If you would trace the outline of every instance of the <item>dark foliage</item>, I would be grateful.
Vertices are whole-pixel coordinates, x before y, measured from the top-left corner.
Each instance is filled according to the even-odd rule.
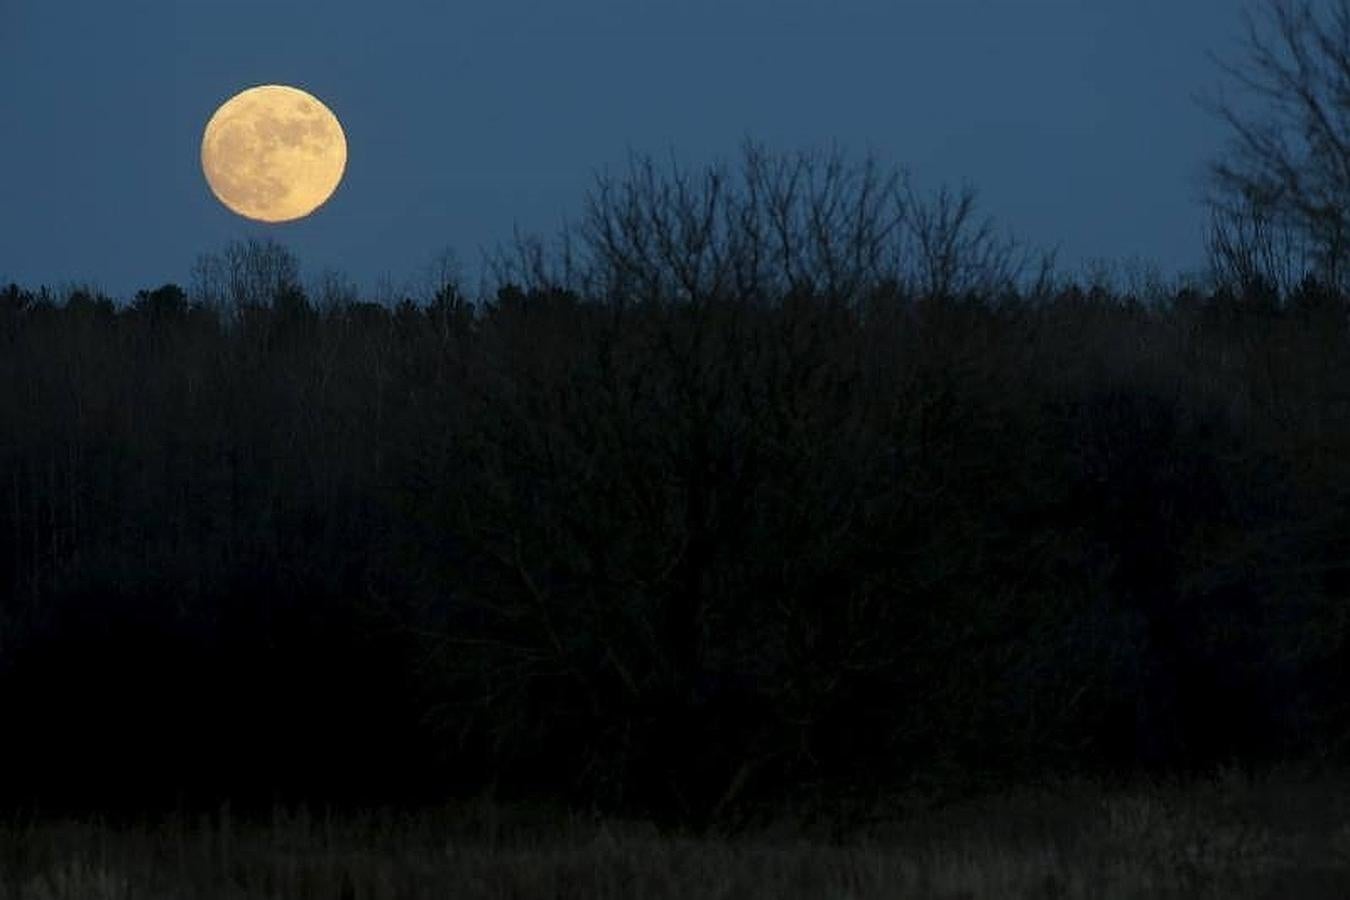
[[[0,521],[5,586],[1,651],[7,797],[68,804],[302,797],[359,801],[499,783],[503,789],[564,792],[576,800],[698,818],[786,790],[968,771],[1007,775],[1066,768],[1177,768],[1337,752],[1346,731],[1344,630],[1347,418],[1344,332],[1339,320],[1305,314],[1310,294],[1269,314],[1226,296],[1155,310],[1069,292],[1009,307],[891,295],[875,299],[868,320],[823,296],[791,296],[776,304],[643,305],[620,310],[564,292],[505,290],[480,310],[449,299],[427,308],[274,309],[231,328],[168,285],[117,312],[79,295],[60,305],[13,287],[3,294]]]

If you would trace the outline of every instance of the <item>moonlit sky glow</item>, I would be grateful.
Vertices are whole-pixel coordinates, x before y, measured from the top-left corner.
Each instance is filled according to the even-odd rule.
[[[1061,265],[1072,271],[1094,258],[1154,260],[1167,273],[1200,268],[1204,219],[1197,178],[1225,133],[1193,100],[1223,82],[1207,51],[1231,55],[1241,28],[1239,0],[831,0],[460,0],[454,3],[405,0],[236,0],[228,5],[162,0],[8,0],[0,5],[0,278],[29,286],[89,283],[119,297],[172,280],[187,285],[195,257],[243,237],[274,237],[296,252],[308,277],[333,267],[366,289],[415,277],[449,248],[473,282],[483,250],[510,240],[513,226],[551,238],[566,217],[576,221],[596,171],[622,171],[629,148],[693,166],[734,157],[747,137],[776,152],[840,147],[857,159],[871,150],[885,163],[908,167],[922,187],[967,181],[979,189],[981,207],[1033,244],[1059,245]],[[339,193],[312,217],[278,226],[243,221],[220,205],[202,180],[199,152],[203,126],[224,98],[259,83],[293,84],[323,99],[343,121],[351,156]]]

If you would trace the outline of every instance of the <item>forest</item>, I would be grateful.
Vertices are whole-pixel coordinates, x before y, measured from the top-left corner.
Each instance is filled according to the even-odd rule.
[[[0,800],[11,807],[142,811],[299,803],[421,805],[484,792],[691,825],[748,821],[782,804],[847,804],[918,784],[960,791],[1066,773],[1110,777],[1304,761],[1344,764],[1350,730],[1350,356],[1346,293],[1311,276],[1288,288],[1254,277],[1146,290],[1068,280],[976,213],[972,191],[918,195],[900,176],[835,156],[776,157],[749,147],[739,168],[668,174],[646,161],[592,193],[583,225],[555,247],[524,240],[498,259],[499,282],[473,299],[451,280],[421,300],[370,303],[335,279],[304,288],[297,259],[279,242],[252,239],[201,256],[189,289],[166,283],[122,304],[90,290],[0,289],[0,707],[4,713]]]

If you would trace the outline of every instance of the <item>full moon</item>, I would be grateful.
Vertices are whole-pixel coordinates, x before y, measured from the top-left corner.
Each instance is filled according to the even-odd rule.
[[[283,85],[261,85],[243,91],[223,103],[206,124],[201,147],[202,168],[211,190],[224,205],[241,216],[269,223],[287,222],[309,215],[332,196],[343,176],[347,158],[346,138],[337,117],[319,100],[305,91]]]

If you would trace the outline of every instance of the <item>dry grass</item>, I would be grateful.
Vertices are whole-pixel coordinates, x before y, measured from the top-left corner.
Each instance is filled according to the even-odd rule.
[[[1022,790],[859,828],[842,839],[826,840],[787,825],[722,839],[659,833],[653,826],[515,811],[486,806],[408,817],[387,813],[332,819],[278,809],[268,822],[234,822],[227,808],[213,817],[115,827],[92,820],[9,824],[0,831],[0,896],[5,900],[250,898],[495,898],[810,898],[982,898],[1295,897],[1305,900],[1350,896],[1350,776],[1280,776],[1256,780],[1230,774],[1204,781],[1116,788],[1076,781]]]

